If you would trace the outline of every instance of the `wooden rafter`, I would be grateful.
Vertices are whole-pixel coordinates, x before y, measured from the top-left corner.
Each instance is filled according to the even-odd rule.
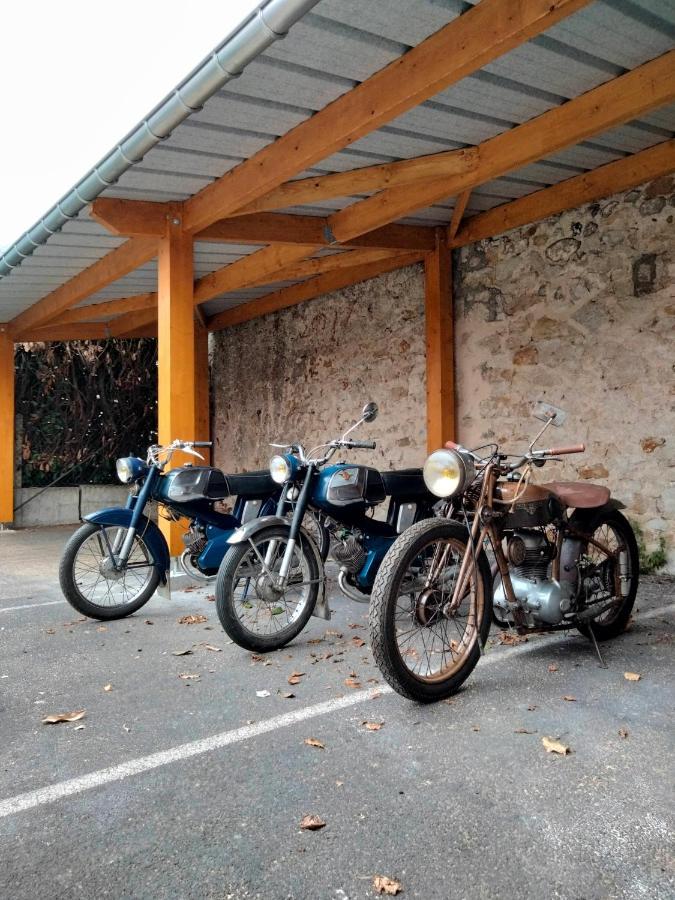
[[[611,195],[675,171],[675,140],[670,140],[554,185],[472,217],[466,221],[451,242],[451,246],[456,247],[499,234],[509,230]]]
[[[393,119],[585,6],[591,0],[484,0],[355,88],[351,90],[195,195],[184,204],[184,228],[193,233],[249,204],[309,167]]]
[[[60,326],[80,322],[90,322],[112,318],[136,311],[154,308],[157,302],[156,293],[146,293],[138,295],[101,302],[68,310],[52,321],[51,324]]]
[[[154,325],[156,329],[157,317],[156,303],[153,308],[135,311],[119,317],[108,323],[109,337],[124,337],[141,329],[147,329]]]
[[[10,332],[15,339],[20,339],[24,333],[35,329],[58,316],[69,308],[152,259],[157,254],[157,242],[155,238],[144,237],[131,239],[103,257],[29,308],[9,323]]]
[[[329,225],[337,243],[344,242],[365,231],[370,231],[418,209],[502,175],[634,118],[675,99],[675,51],[671,51],[649,62],[527,122],[482,143],[479,147],[479,164],[475,173],[446,180],[434,180],[388,189],[329,216]]]
[[[461,224],[469,199],[471,194],[471,190],[467,189],[457,196],[450,224],[447,230],[447,240],[450,241],[454,238]]]
[[[258,299],[244,303],[211,317],[208,321],[208,327],[210,331],[220,330],[315,298],[322,295],[420,261],[424,256],[418,252],[400,253],[388,259],[329,272],[303,282],[275,292]]]
[[[23,342],[39,342],[85,340],[100,340],[110,337],[110,329],[106,323],[72,323],[64,325],[52,324],[24,332],[17,340]]]

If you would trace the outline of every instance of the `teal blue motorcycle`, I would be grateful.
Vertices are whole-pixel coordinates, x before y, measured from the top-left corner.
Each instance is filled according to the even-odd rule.
[[[73,534],[62,554],[59,573],[61,589],[68,602],[81,614],[101,620],[117,619],[138,611],[157,590],[170,597],[170,552],[161,530],[148,514],[149,504],[157,504],[162,516],[175,521],[188,519],[189,526],[183,537],[185,548],[178,560],[182,572],[190,581],[213,582],[228,546],[227,541],[238,527],[260,516],[276,513],[284,516],[284,502],[280,503],[281,489],[267,471],[227,474],[216,468],[189,464],[165,471],[176,451],[204,460],[196,448],[212,446],[207,442],[186,442],[177,440],[167,446],[150,446],[146,460],[134,457],[118,459],[116,465],[118,478],[131,488],[126,506],[104,509],[83,517],[83,525]],[[328,535],[315,519],[313,526],[316,541],[325,557],[328,550]],[[222,502],[232,497],[231,511],[224,511]]]
[[[376,403],[367,403],[359,420],[340,437],[306,452],[301,444],[271,445],[286,452],[272,457],[269,475],[281,490],[278,512],[245,523],[228,538],[229,548],[222,561],[216,583],[216,604],[220,622],[231,639],[245,649],[265,652],[283,647],[303,630],[312,615],[329,620],[330,612],[326,597],[326,580],[321,548],[308,524],[319,520],[322,533],[330,533],[330,551],[339,568],[337,581],[342,593],[352,600],[367,603],[380,563],[399,534],[416,522],[432,516],[437,499],[425,487],[421,469],[382,472],[367,466],[344,462],[327,465],[339,450],[376,449],[375,441],[355,441],[348,436],[359,426],[375,420],[378,410]],[[375,518],[373,513],[389,497],[386,519]],[[292,510],[290,518],[280,515],[281,505],[288,504]]]

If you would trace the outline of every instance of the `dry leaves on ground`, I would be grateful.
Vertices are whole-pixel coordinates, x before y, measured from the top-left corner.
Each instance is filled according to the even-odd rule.
[[[177,656],[183,656],[190,655],[194,652],[193,651],[192,649],[183,649],[185,650],[180,650],[172,651],[172,655]]]
[[[537,709],[537,706],[533,704],[527,706],[528,711],[533,711]]]
[[[287,699],[294,699],[296,695],[294,693],[290,692],[285,692],[279,691],[277,692],[282,698]]]
[[[576,698],[574,696],[570,695],[566,695],[561,698],[565,701],[570,702],[576,702]]]
[[[553,753],[565,756],[571,753],[571,748],[563,744],[559,741],[550,737],[542,737],[542,743],[545,749],[549,753]]]
[[[42,719],[42,724],[54,724],[72,722],[80,720],[85,716],[86,712],[84,709],[72,711],[73,712],[58,713],[49,715]]]
[[[527,635],[520,635],[514,632],[504,631],[499,634],[499,643],[505,645],[517,645],[528,641]]]
[[[619,729],[618,733],[620,737],[624,739],[628,738],[629,734],[629,732],[627,728],[623,727]]]
[[[524,734],[531,735],[537,733],[537,730],[529,730],[523,727],[521,727],[514,730],[514,733],[519,734]]]
[[[199,675],[201,674],[184,672],[179,674],[179,678],[183,680],[199,680],[201,676]]]
[[[200,624],[208,621],[207,617],[202,614],[189,614],[181,617],[177,620],[178,624],[189,625],[196,624]]]
[[[222,648],[218,646],[207,643],[202,643],[201,646],[206,650],[214,652],[222,652]]]
[[[349,623],[348,626],[351,629],[361,629],[365,627],[365,626],[360,624],[354,623]]]
[[[640,680],[642,676],[640,674],[632,672],[625,672],[624,677],[626,680],[636,682]]]
[[[326,822],[317,815],[309,814],[304,816],[300,823],[300,828],[304,830],[316,831],[321,829],[326,826]]]
[[[256,696],[260,698],[265,698],[270,696],[270,691],[266,690],[258,690],[260,691],[256,691]]]
[[[351,644],[358,648],[359,648],[364,646],[366,642],[361,638],[357,636],[353,636],[351,640]]]
[[[473,724],[475,725],[472,725],[472,730],[475,732],[480,732],[480,727],[481,726]]]
[[[105,692],[112,692],[113,688],[111,683],[104,685],[103,690]]]
[[[293,671],[287,680],[290,685],[296,685],[300,683],[300,679],[307,673],[297,671]]]
[[[335,637],[339,639],[343,637],[343,633],[335,630],[329,630],[331,629],[324,631],[324,637]]]
[[[325,749],[325,744],[313,737],[308,738],[304,739],[304,743],[309,746],[314,748],[321,749],[321,750]]]
[[[402,885],[399,881],[380,875],[375,875],[373,881],[373,888],[380,894],[384,894],[392,896],[396,896],[403,891]]]
[[[379,731],[384,726],[385,722],[379,722],[363,720],[361,724],[369,731]]]
[[[554,664],[550,664],[548,667],[548,671],[551,673],[557,672],[558,670],[558,666]]]
[[[144,624],[149,625],[154,625],[154,624],[153,620],[147,619],[145,621],[144,619]]]
[[[362,687],[361,682],[355,679],[356,678],[349,678],[345,679],[344,684],[348,687],[354,689],[358,689]]]

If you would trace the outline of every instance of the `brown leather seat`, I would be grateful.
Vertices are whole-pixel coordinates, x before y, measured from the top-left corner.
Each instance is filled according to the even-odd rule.
[[[604,505],[610,500],[610,490],[606,487],[590,483],[578,482],[550,482],[541,486],[557,496],[560,501],[568,507],[575,508],[596,508]]]

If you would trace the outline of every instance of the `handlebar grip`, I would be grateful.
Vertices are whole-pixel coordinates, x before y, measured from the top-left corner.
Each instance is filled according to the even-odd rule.
[[[353,448],[358,449],[376,449],[376,441],[354,441],[350,441],[347,445]]]
[[[213,446],[213,442],[209,441],[197,441],[193,442],[192,446],[197,447],[209,447]]]
[[[570,454],[581,453],[585,452],[585,444],[579,443],[580,444],[558,447],[549,448],[544,452],[548,455],[556,456]]]

